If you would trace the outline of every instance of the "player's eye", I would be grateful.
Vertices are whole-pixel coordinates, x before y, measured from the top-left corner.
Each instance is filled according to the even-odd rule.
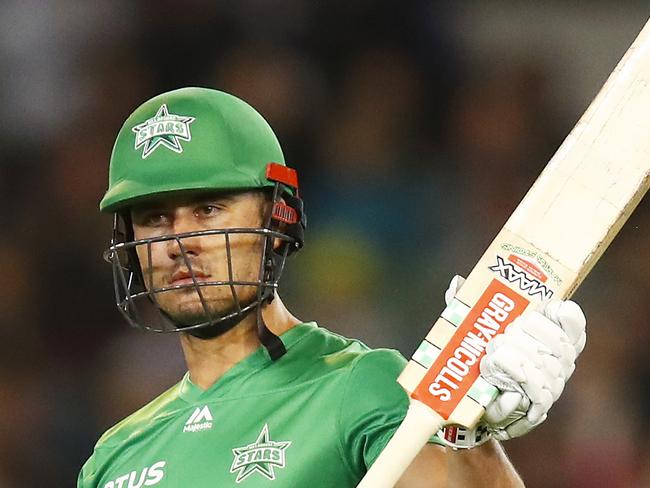
[[[161,212],[153,212],[143,215],[139,220],[140,225],[151,227],[158,227],[162,226],[167,225],[170,221],[169,217],[165,214]]]
[[[195,212],[198,217],[212,217],[216,215],[220,210],[218,206],[213,204],[206,204],[198,207]]]

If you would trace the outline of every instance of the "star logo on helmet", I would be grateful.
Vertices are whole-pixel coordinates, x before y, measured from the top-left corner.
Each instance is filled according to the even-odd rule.
[[[167,105],[163,104],[158,110],[155,116],[138,125],[134,126],[132,130],[135,134],[135,140],[134,149],[137,150],[143,146],[142,159],[146,158],[159,147],[164,147],[178,153],[183,153],[183,148],[180,141],[191,141],[190,125],[195,119],[194,117],[174,114],[169,113]]]

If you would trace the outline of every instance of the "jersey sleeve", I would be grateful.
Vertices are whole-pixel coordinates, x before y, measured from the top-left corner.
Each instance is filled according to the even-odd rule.
[[[94,476],[95,470],[95,459],[93,454],[86,462],[81,469],[78,476],[77,484],[77,488],[95,488]]]
[[[408,396],[396,380],[406,364],[406,360],[396,351],[383,349],[368,352],[358,358],[348,378],[340,407],[340,435],[344,459],[349,463],[352,470],[362,475],[375,460],[388,442],[406,414],[409,402]],[[440,443],[435,435],[430,442]]]

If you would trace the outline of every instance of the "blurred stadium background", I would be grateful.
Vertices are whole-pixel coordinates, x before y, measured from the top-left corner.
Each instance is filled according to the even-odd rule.
[[[138,104],[156,93],[186,85],[211,86],[237,94],[259,109],[280,136],[288,163],[301,171],[309,220],[306,248],[291,263],[280,293],[298,316],[376,346],[397,347],[408,357],[443,306],[442,294],[453,273],[466,274],[587,105],[650,14],[646,1],[457,1],[394,0],[258,1],[0,0],[0,202],[3,210],[0,243],[0,488],[73,487],[78,470],[101,432],[178,380],[184,369],[176,337],[150,336],[128,329],[114,309],[110,269],[100,258],[110,235],[110,219],[98,214],[97,205],[106,185],[107,165],[113,140],[123,120]],[[645,201],[576,296],[588,315],[589,341],[569,387],[547,422],[530,436],[507,443],[508,451],[530,487],[650,487],[649,399],[650,369],[647,363],[650,311],[650,202]]]

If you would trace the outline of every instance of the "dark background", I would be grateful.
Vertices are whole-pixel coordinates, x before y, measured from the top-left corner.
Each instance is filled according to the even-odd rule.
[[[192,84],[223,89],[247,100],[267,118],[283,144],[287,163],[300,171],[309,219],[306,248],[291,263],[280,293],[296,315],[376,346],[398,347],[408,358],[443,307],[443,291],[454,272],[466,275],[591,100],[650,13],[646,2],[384,1],[260,1],[0,0],[0,202],[2,206],[0,253],[0,488],[73,487],[77,472],[101,432],[178,380],[184,370],[177,337],[148,335],[127,328],[114,308],[110,270],[100,257],[110,237],[110,219],[96,210],[105,188],[111,145],[122,122],[138,104],[163,91]],[[643,203],[576,295],[588,317],[588,344],[569,386],[544,425],[525,438],[507,443],[506,448],[530,487],[634,487],[650,485],[647,409],[650,373],[647,363],[650,274],[650,202]]]

